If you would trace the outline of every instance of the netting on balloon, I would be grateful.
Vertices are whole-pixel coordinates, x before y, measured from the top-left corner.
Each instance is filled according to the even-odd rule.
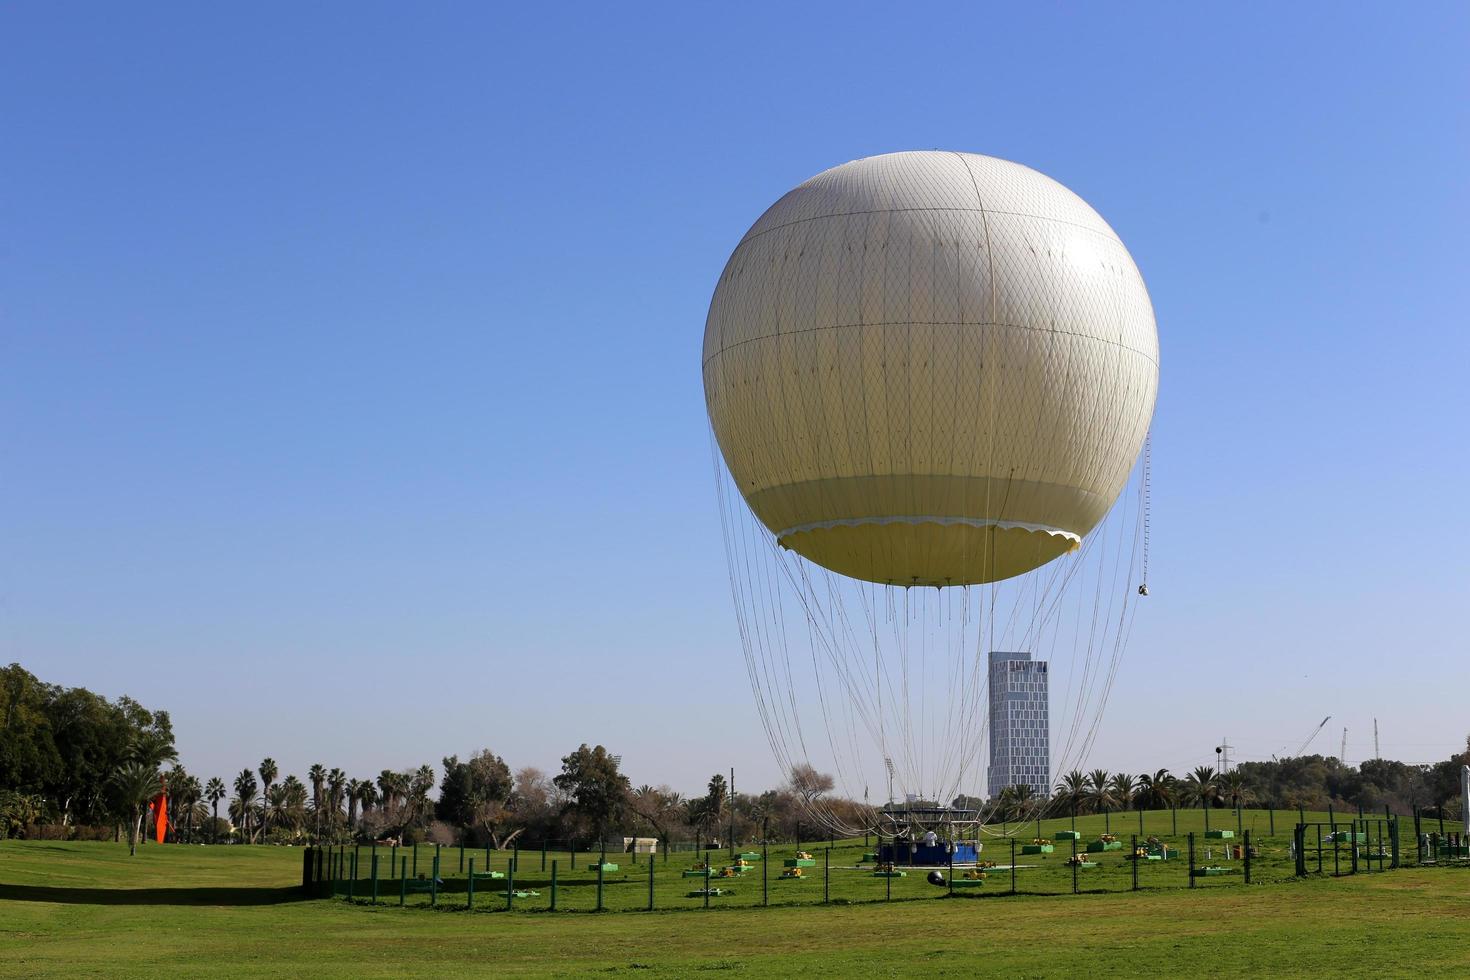
[[[915,800],[945,806],[958,799],[985,800],[989,760],[989,652],[1022,652],[1048,662],[1050,778],[1084,765],[1095,740],[1135,618],[1143,553],[1144,481],[1137,465],[1117,504],[1075,551],[1016,578],[987,584],[941,588],[880,585],[837,575],[781,547],[740,496],[712,439],[712,452],[729,576],[741,645],[761,725],[778,764],[786,773],[803,764],[834,776],[835,796],[861,805],[838,807],[819,796],[803,800],[810,818],[835,834],[850,836],[878,830],[881,807]],[[1011,811],[1012,819],[1031,820],[1049,803],[1050,785]],[[979,805],[981,821],[991,823],[999,803],[992,798]]]

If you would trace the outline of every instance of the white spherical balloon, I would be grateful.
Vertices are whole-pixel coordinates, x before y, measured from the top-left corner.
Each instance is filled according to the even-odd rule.
[[[923,150],[860,159],[821,173],[786,194],[750,228],[729,259],[712,299],[705,331],[703,369],[708,411],[725,462],[751,509],[784,546],[835,572],[872,582],[945,586],[995,581],[1031,570],[1075,547],[1115,503],[1150,424],[1157,390],[1158,344],[1152,306],[1133,259],[1108,224],[1078,196],[1048,177],[1021,165],[976,154]]]

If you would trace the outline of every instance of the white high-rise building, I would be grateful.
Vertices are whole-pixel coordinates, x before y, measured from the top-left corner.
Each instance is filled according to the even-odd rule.
[[[1006,787],[1025,784],[1031,787],[1035,796],[1044,798],[1050,796],[1048,663],[1042,660],[1033,660],[1029,653],[991,651],[989,658],[990,760],[987,780],[989,796],[993,799]]]

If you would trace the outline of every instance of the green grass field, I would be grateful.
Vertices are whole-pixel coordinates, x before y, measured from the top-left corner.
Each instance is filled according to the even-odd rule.
[[[1073,844],[1056,838],[1056,832],[1073,828],[1071,819],[1043,820],[1039,834],[1054,841],[1052,854],[1025,855],[1021,849],[1038,835],[1035,823],[1028,823],[1016,837],[1015,872],[1012,876],[1011,838],[986,838],[982,857],[996,863],[982,886],[957,886],[969,896],[1008,896],[1013,884],[1017,894],[1069,894],[1077,892],[1121,892],[1133,889],[1132,837],[1159,836],[1174,852],[1168,861],[1142,861],[1137,867],[1139,889],[1188,888],[1187,834],[1196,833],[1196,864],[1221,867],[1221,876],[1195,879],[1195,890],[1243,885],[1245,866],[1226,847],[1243,842],[1246,830],[1259,851],[1251,866],[1253,883],[1291,880],[1295,868],[1289,850],[1296,814],[1245,811],[1238,821],[1234,814],[1212,813],[1211,828],[1228,829],[1242,835],[1230,841],[1206,839],[1202,811],[1158,812],[1079,817],[1077,850],[1098,866],[1076,871],[1067,864]],[[924,869],[907,870],[905,878],[874,878],[872,864],[861,861],[867,848],[859,841],[803,843],[817,861],[798,882],[781,878],[782,861],[795,855],[791,844],[769,848],[768,862],[758,862],[740,878],[712,878],[711,883],[726,893],[710,902],[723,907],[898,901],[941,898],[947,891],[926,883]],[[378,903],[447,910],[464,909],[468,904],[466,877],[472,858],[478,870],[509,871],[510,853],[443,848],[439,852],[439,877],[445,881],[437,896],[411,892],[401,899],[400,878],[430,877],[436,849],[423,846],[392,851],[363,847],[339,852],[349,878],[355,853],[357,873],[350,890],[355,901],[371,902],[373,856],[378,857]],[[556,869],[556,911],[594,911],[598,906],[596,874],[588,869],[598,855],[528,850],[520,853],[514,881],[517,889],[537,892],[536,896],[514,899],[516,912],[549,911],[552,897],[551,872]],[[653,902],[656,910],[703,908],[704,901],[689,894],[704,887],[703,879],[683,875],[703,854],[678,852],[654,861]],[[613,855],[619,870],[604,875],[601,906],[604,911],[647,910],[650,899],[647,856]],[[1390,864],[1392,842],[1378,840],[1379,827],[1373,825],[1373,841],[1358,848],[1362,870]],[[505,881],[479,883],[474,903],[476,911],[506,911]],[[1343,844],[1335,854],[1329,844],[1322,851],[1322,871],[1347,873],[1352,867],[1352,848]],[[1088,855],[1084,849],[1108,828],[1120,839],[1121,849]],[[1406,862],[1414,858],[1411,823],[1400,824],[1401,855]],[[729,852],[710,852],[710,863],[718,868],[729,863]],[[1308,862],[1314,871],[1318,863],[1314,846]],[[1328,820],[1328,814],[1306,814],[1307,818]],[[338,890],[345,898],[349,887],[343,882]]]
[[[656,866],[656,902],[668,911],[597,915],[535,911],[504,913],[504,896],[485,896],[469,914],[462,889],[442,895],[439,907],[398,908],[396,891],[380,906],[299,897],[301,850],[292,848],[147,846],[130,859],[125,845],[0,841],[0,976],[125,976],[155,974],[374,976],[464,974],[572,975],[629,972],[682,975],[710,970],[747,976],[954,975],[1168,975],[1236,971],[1283,975],[1465,975],[1470,969],[1470,869],[1450,866],[1294,880],[1263,859],[1262,883],[1246,887],[1239,876],[1207,879],[1188,890],[1182,865],[1148,870],[1180,879],[1144,880],[1136,893],[1117,852],[1109,852],[1076,897],[1061,846],[1053,861],[1021,869],[1018,896],[1008,895],[1008,873],[997,873],[973,897],[949,899],[916,874],[894,881],[896,902],[884,902],[883,882],[848,866],[858,843],[833,850],[832,907],[788,903],[759,909],[760,880],[731,882],[735,893],[708,913],[683,894],[701,882],[674,877],[692,856],[679,854]],[[645,865],[604,889],[608,909],[632,909],[648,901]],[[590,910],[596,887],[581,883],[561,888],[560,907]],[[809,903],[821,901],[821,878],[789,887],[815,891],[771,900]],[[443,849],[440,869],[453,886],[459,851]],[[517,876],[544,893],[539,870]],[[522,852],[522,868],[540,862],[540,852]],[[1048,821],[1046,835],[1070,823]],[[1092,837],[1091,817],[1078,828]]]

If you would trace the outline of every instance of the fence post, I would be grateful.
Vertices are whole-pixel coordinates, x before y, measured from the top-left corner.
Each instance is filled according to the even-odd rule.
[[[1251,884],[1251,864],[1252,856],[1251,831],[1245,831],[1243,835],[1244,843],[1244,878],[1247,885]]]
[[[1078,865],[1076,860],[1077,852],[1077,838],[1073,837],[1070,841],[1071,845],[1072,859],[1070,863],[1072,874],[1072,894],[1078,894]]]
[[[413,865],[412,869],[413,877],[417,878],[417,865],[418,843],[416,842],[412,845],[413,855]]]
[[[1172,823],[1172,832],[1170,836],[1177,837],[1178,833],[1177,826],[1177,805],[1171,805]]]
[[[1138,890],[1138,867],[1140,863],[1140,859],[1138,853],[1138,835],[1132,836],[1132,851],[1131,855],[1132,863],[1132,890]]]
[[[953,896],[954,864],[955,841],[952,838],[948,844],[948,876],[947,881],[949,898]],[[978,862],[978,853],[977,855],[977,864]]]
[[[768,906],[768,868],[769,864],[768,851],[768,825],[763,822],[762,841],[762,906]]]
[[[474,905],[475,871],[475,858],[470,856],[469,863],[469,875],[467,881],[467,909],[472,910]]]
[[[511,859],[514,871],[519,872],[519,844],[517,841],[513,846]]]
[[[1269,814],[1269,836],[1273,837],[1275,836],[1274,827],[1274,802],[1270,805]]]
[[[514,885],[516,870],[514,861],[512,860],[507,869],[507,878],[506,907],[507,911],[513,910],[513,904],[515,887]]]
[[[371,855],[371,867],[372,883],[371,887],[372,903],[375,906],[378,902],[378,886],[379,873],[378,858],[376,854]]]
[[[354,897],[354,890],[357,874],[357,854],[355,850],[350,856],[349,862],[349,873],[347,883],[347,888],[346,897],[348,901],[352,901]]]
[[[1187,864],[1189,879],[1189,887],[1194,889],[1195,885],[1194,865],[1195,861],[1195,836],[1194,832],[1189,832],[1188,837],[1187,851],[1188,855]]]
[[[600,912],[603,911],[604,863],[599,863],[597,869],[597,884],[596,911]]]
[[[1297,876],[1302,877],[1306,876],[1305,839],[1305,832],[1306,828],[1304,824],[1298,824],[1293,832],[1295,856],[1295,869]]]
[[[830,901],[830,845],[824,849],[824,896],[823,903],[827,905]]]
[[[550,898],[550,910],[555,912],[557,903],[558,867],[558,861],[553,859],[551,863]]]
[[[648,863],[648,911],[654,911],[655,905],[655,881],[656,851],[650,854],[650,859]]]
[[[703,906],[706,910],[709,908],[710,890],[710,879],[711,881],[709,858],[708,850],[706,850],[704,864],[704,873]]]
[[[431,898],[431,906],[437,906],[437,890],[440,877],[440,858],[437,852],[437,844],[436,851],[433,861],[431,876],[431,886],[430,890]]]
[[[1014,837],[1010,837],[1010,891],[1013,896],[1016,894],[1016,880],[1017,876],[1016,865],[1016,843]]]

